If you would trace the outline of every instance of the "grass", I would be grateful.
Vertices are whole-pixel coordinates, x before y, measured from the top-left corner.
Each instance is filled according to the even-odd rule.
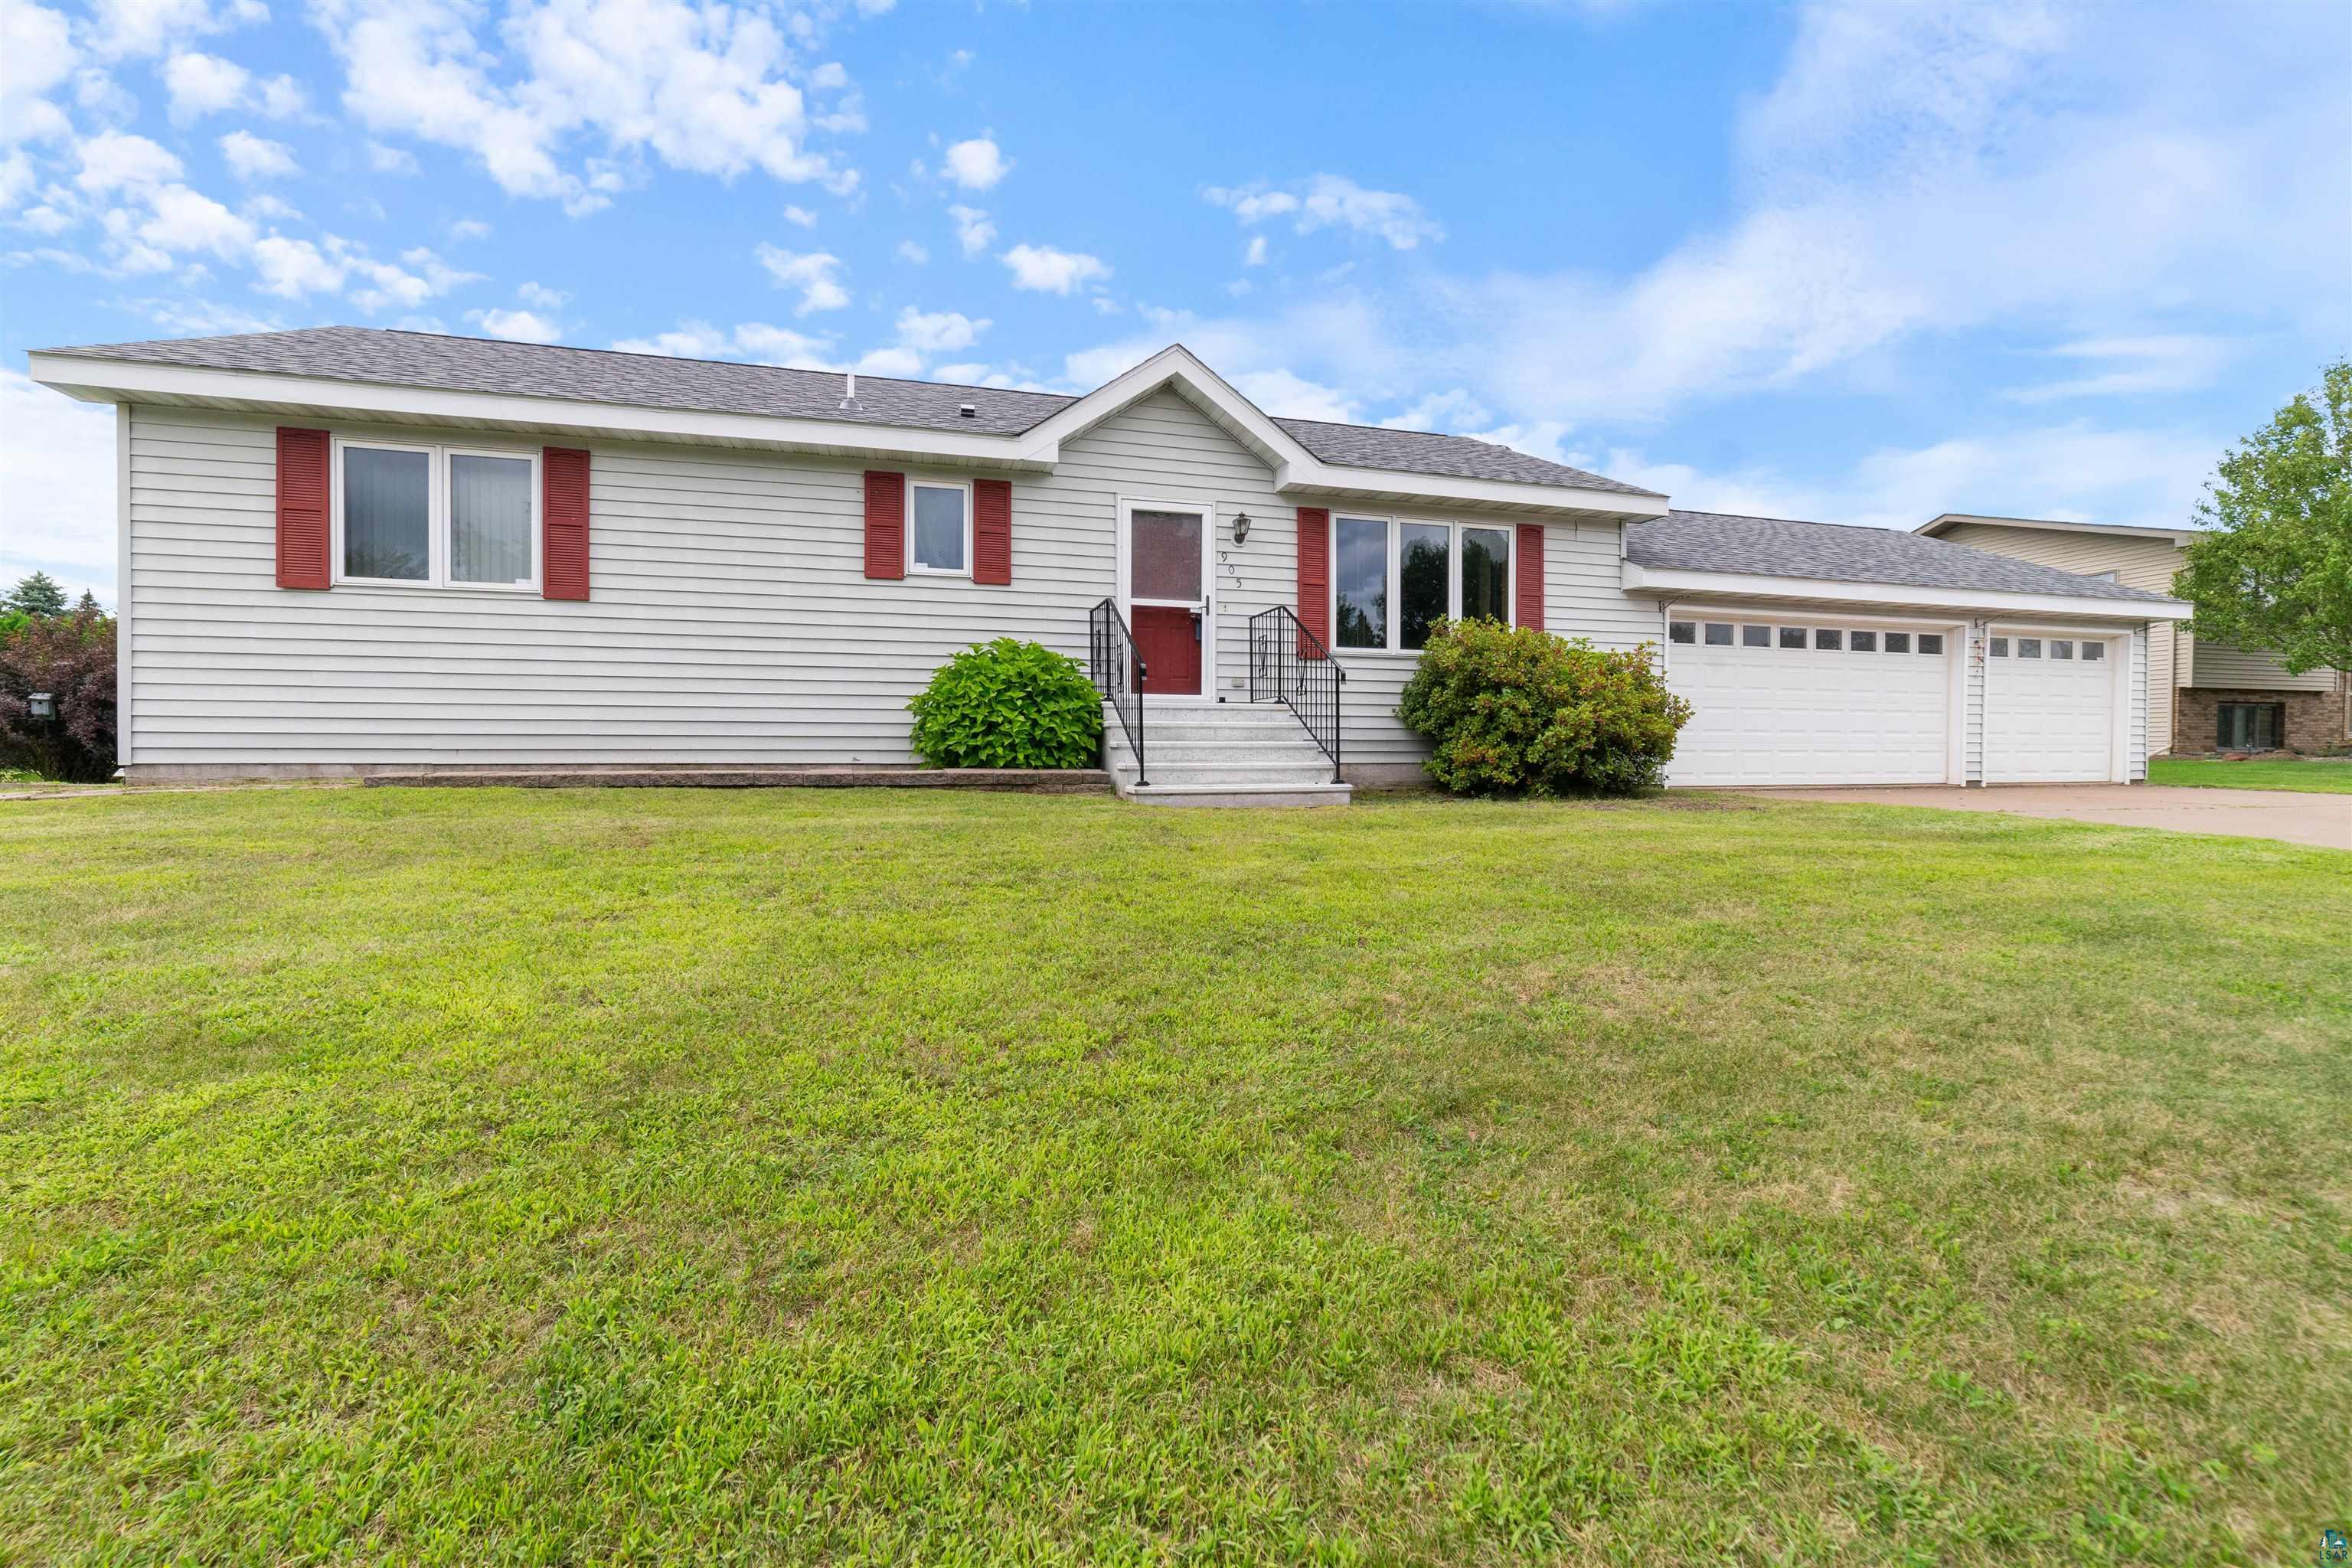
[[[198,794],[0,808],[0,1561],[580,1561],[1972,1563],[2305,1562],[2352,1511],[2352,1215],[2344,1112],[2352,1100],[2352,877],[2329,851],[1973,814],[1741,802],[1541,806],[1381,799],[1328,813],[1153,812],[1103,799],[822,792],[465,791]]]
[[[2352,762],[2276,759],[2250,759],[2239,762],[2189,758],[2159,758],[2149,761],[2148,782],[2155,784],[2352,794]]]

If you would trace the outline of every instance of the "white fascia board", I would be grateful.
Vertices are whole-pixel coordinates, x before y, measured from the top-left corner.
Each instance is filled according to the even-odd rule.
[[[393,421],[416,417],[475,424],[545,427],[625,438],[701,440],[823,453],[871,454],[947,461],[976,461],[1002,467],[1050,468],[1053,458],[1026,461],[1015,448],[1021,437],[751,415],[680,410],[582,400],[458,391],[35,353],[30,356],[30,379],[86,402],[135,403],[149,397],[281,407],[312,416],[323,412]]]
[[[1803,600],[1822,603],[1885,604],[2001,614],[2072,615],[2105,622],[2188,621],[2194,607],[2179,600],[2120,600],[2104,597],[1924,587],[1907,584],[1864,583],[1645,567],[1627,560],[1622,567],[1622,584],[1628,592],[1663,595],[1677,594],[1706,595],[1762,600]]]
[[[1276,470],[1275,487],[1278,493],[1351,497],[1359,503],[1376,510],[1393,510],[1393,504],[1380,498],[1405,493],[1416,500],[1476,506],[1608,515],[1626,521],[1665,516],[1671,506],[1667,498],[1615,491],[1379,470],[1321,463],[1310,458],[1311,474],[1302,475],[1301,465],[1286,465]]]
[[[1916,527],[1914,531],[1928,537],[1938,537],[1952,528],[1966,525],[2019,528],[2022,530],[2071,532],[2114,538],[2162,540],[2179,544],[2198,536],[2198,531],[2011,518],[1985,515],[1947,513]]]

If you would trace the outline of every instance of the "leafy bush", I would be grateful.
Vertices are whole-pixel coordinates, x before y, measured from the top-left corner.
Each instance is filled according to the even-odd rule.
[[[1099,766],[1102,723],[1100,698],[1077,661],[1038,645],[1006,637],[961,652],[936,672],[926,690],[912,700],[914,749],[933,767],[1086,768]]]
[[[67,615],[32,615],[0,631],[0,765],[30,768],[47,778],[102,783],[116,770],[116,621],[92,606]],[[32,691],[49,691],[56,700],[56,717],[43,721],[31,719],[28,697]]]
[[[1504,794],[1629,793],[1657,785],[1691,708],[1664,687],[1647,648],[1607,653],[1580,639],[1567,641],[1537,629],[1480,619],[1443,623],[1433,634],[1401,698],[1397,714],[1407,726],[1436,743],[1426,771],[1456,793]]]

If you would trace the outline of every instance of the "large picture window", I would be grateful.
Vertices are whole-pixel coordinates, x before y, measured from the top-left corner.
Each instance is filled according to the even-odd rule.
[[[1408,653],[1424,648],[1436,625],[1444,619],[1486,616],[1509,623],[1512,617],[1513,531],[1507,528],[1343,515],[1334,518],[1333,563],[1334,626],[1338,647]]]
[[[535,591],[540,587],[540,458],[538,453],[346,440],[336,444],[334,521],[339,580],[353,583]]]

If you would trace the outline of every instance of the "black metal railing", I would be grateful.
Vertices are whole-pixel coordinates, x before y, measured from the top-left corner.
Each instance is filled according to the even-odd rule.
[[[1138,771],[1136,784],[1146,784],[1143,691],[1145,671],[1129,628],[1113,599],[1106,597],[1090,613],[1090,677],[1116,713],[1135,756]]]
[[[1250,700],[1278,700],[1288,706],[1333,763],[1333,783],[1340,782],[1341,756],[1340,691],[1346,677],[1344,668],[1288,606],[1278,605],[1249,617]]]

